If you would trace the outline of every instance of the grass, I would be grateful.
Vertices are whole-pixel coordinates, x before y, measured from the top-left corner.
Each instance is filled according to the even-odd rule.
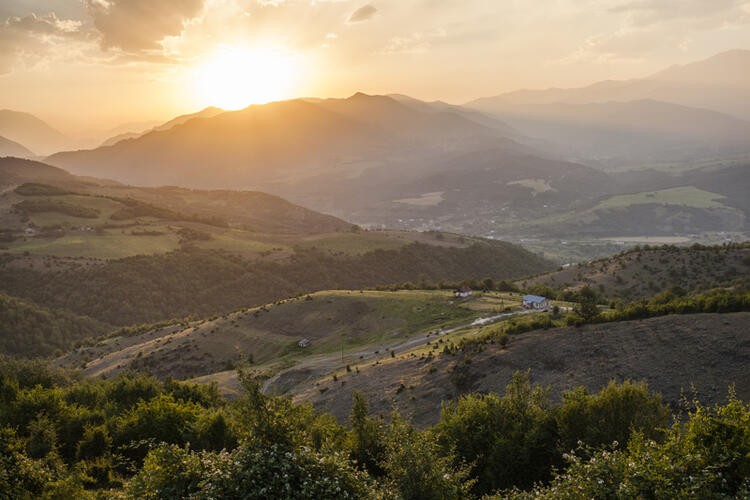
[[[108,230],[101,235],[90,232],[71,232],[59,238],[30,238],[25,241],[17,241],[7,245],[10,252],[16,253],[29,252],[34,254],[53,255],[64,257],[73,257],[82,256],[105,259],[114,259],[143,254],[154,254],[168,252],[179,248],[178,237],[172,233],[156,236],[134,236],[130,234],[123,234],[117,230]],[[149,230],[157,230],[149,226]]]
[[[655,191],[614,196],[598,204],[593,210],[626,207],[634,205],[649,204],[656,204],[675,205],[696,208],[728,208],[718,200],[724,199],[724,196],[696,188],[692,186],[686,186]]]

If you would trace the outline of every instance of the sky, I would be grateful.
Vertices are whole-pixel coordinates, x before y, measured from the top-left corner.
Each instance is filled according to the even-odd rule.
[[[726,50],[750,47],[750,0],[196,0],[2,0],[0,7],[0,108],[31,112],[72,136],[164,120],[211,105],[234,109],[251,103],[305,96],[344,97],[359,91],[373,94],[400,93],[423,99],[460,103],[521,88],[573,87],[601,80],[643,77],[669,66],[703,59]]]

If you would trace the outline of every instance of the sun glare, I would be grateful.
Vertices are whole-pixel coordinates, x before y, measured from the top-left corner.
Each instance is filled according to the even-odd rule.
[[[203,104],[216,106],[229,110],[240,109],[249,105],[264,103],[289,97],[296,78],[296,65],[294,56],[275,48],[224,47],[196,68],[194,77],[198,93]]]

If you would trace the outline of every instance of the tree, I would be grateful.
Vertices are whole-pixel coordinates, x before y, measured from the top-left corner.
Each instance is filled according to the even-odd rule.
[[[525,488],[549,478],[551,467],[561,461],[555,446],[557,439],[548,391],[531,385],[528,372],[524,373],[517,372],[506,388],[506,394],[502,397],[492,394],[483,395],[473,394],[462,397],[457,403],[444,406],[440,420],[434,430],[445,454],[454,451],[459,462],[473,464],[472,474],[478,479],[473,492],[479,495],[488,494],[500,488],[520,487]]]
[[[362,468],[375,476],[382,476],[384,472],[381,463],[385,454],[384,431],[382,422],[369,416],[367,398],[363,393],[357,391],[352,394],[352,409],[350,415],[351,430],[350,435],[351,458]]]
[[[463,464],[456,465],[459,461],[451,454],[442,454],[434,436],[427,433],[418,432],[398,415],[394,413],[387,431],[385,458],[383,464],[388,480],[392,483],[400,498],[407,500],[443,500],[468,498],[474,481],[469,479],[470,467]]]
[[[588,323],[596,319],[600,313],[597,304],[597,295],[595,291],[587,285],[578,292],[578,303],[574,309],[575,314],[581,318],[584,322]]]

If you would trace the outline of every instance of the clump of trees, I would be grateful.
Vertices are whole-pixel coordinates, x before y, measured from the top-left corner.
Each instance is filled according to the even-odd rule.
[[[75,374],[35,361],[3,360],[0,364],[0,493],[11,498],[358,498],[459,499],[495,495],[518,498],[601,497],[740,497],[748,495],[750,460],[750,406],[731,395],[727,404],[709,408],[696,403],[682,419],[672,417],[658,394],[651,393],[645,384],[636,382],[612,383],[596,394],[579,387],[566,393],[558,404],[551,400],[547,389],[531,384],[528,374],[516,374],[504,394],[471,394],[444,406],[438,425],[421,431],[395,413],[388,420],[370,415],[364,395],[355,395],[348,427],[306,405],[294,405],[289,399],[263,396],[258,380],[242,375],[243,397],[231,402],[219,396],[215,387],[157,380],[143,375],[124,374],[110,380],[82,380]]]

